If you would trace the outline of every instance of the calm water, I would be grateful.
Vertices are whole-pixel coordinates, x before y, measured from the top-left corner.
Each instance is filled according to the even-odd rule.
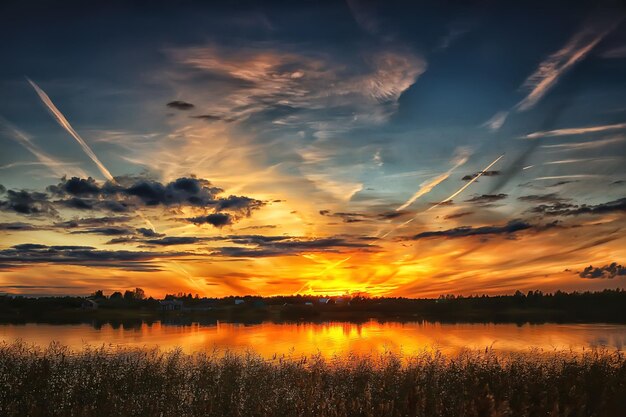
[[[167,325],[159,323],[138,325],[124,328],[107,324],[97,328],[87,324],[73,325],[28,324],[24,325],[0,325],[0,340],[12,341],[18,338],[46,347],[51,341],[58,341],[75,349],[80,349],[84,344],[158,347],[165,349],[180,347],[189,352],[198,351],[227,350],[241,352],[253,350],[267,357],[277,354],[308,355],[319,352],[326,356],[339,355],[349,352],[364,354],[386,351],[401,351],[408,354],[430,349],[434,347],[451,354],[464,348],[481,349],[490,346],[500,352],[527,351],[534,348],[546,350],[565,349],[578,351],[593,347],[607,347],[611,349],[622,349],[626,342],[626,325],[598,324],[526,324],[521,326],[514,324],[478,324],[396,323],[371,321],[361,324],[338,322],[289,324],[265,323],[249,325],[218,322],[214,325]]]

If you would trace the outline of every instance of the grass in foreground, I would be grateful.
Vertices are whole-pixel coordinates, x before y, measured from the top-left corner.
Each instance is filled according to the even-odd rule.
[[[319,356],[309,358],[265,360],[253,354],[201,354],[187,355],[178,350],[167,352],[144,349],[87,348],[77,353],[57,344],[41,349],[19,342],[0,344],[0,416],[422,416],[426,417],[451,416],[623,416],[626,411],[626,359],[621,352],[594,351],[581,354],[559,352],[536,354],[497,355],[492,352],[466,352],[454,357],[431,352],[409,358],[388,353],[377,356],[352,356],[325,360]]]

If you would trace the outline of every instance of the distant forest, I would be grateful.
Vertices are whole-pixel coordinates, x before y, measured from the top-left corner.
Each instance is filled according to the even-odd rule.
[[[108,317],[157,319],[161,316],[203,316],[224,319],[289,320],[346,320],[355,321],[372,319],[393,320],[419,320],[465,322],[601,322],[626,323],[626,290],[619,289],[596,292],[566,292],[544,293],[540,291],[517,292],[513,295],[487,296],[456,296],[450,295],[427,299],[355,296],[327,297],[303,295],[263,297],[255,296],[212,298],[183,293],[168,295],[161,301],[147,296],[141,288],[106,295],[100,290],[87,297],[64,296],[60,297],[29,297],[8,294],[0,295],[0,320],[5,322],[18,321],[43,321],[94,317],[104,319]]]

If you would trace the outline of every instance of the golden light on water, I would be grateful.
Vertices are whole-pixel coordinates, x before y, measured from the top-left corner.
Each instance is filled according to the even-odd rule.
[[[297,356],[308,356],[318,353],[328,357],[350,353],[363,354],[372,354],[390,351],[412,354],[437,349],[447,354],[454,354],[464,349],[483,349],[490,347],[500,352],[527,352],[533,349],[548,351],[559,349],[579,351],[595,347],[607,347],[611,349],[622,349],[626,344],[626,325],[552,324],[533,325],[499,324],[474,324],[408,323],[370,321],[360,324],[341,322],[284,324],[266,322],[252,325],[217,322],[212,325],[167,325],[157,322],[151,325],[145,323],[132,327],[113,327],[108,323],[97,330],[89,325],[67,325],[62,327],[42,324],[0,325],[0,340],[12,341],[18,338],[44,347],[53,339],[76,350],[87,344],[94,346],[113,345],[140,347],[158,347],[165,350],[181,347],[185,352],[239,352],[254,351],[265,357],[286,354]]]

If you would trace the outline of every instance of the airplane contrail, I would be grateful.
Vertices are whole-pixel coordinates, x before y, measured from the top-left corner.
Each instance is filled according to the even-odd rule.
[[[31,138],[0,116],[0,126],[3,127],[10,134],[11,138],[20,144],[32,154],[35,156],[40,163],[50,169],[59,178],[67,173],[61,168],[64,164],[62,162],[55,159],[37,146],[36,144],[32,142]],[[73,172],[84,176],[85,174],[81,169],[77,168]]]
[[[42,101],[57,121],[80,145],[83,150],[92,160],[97,166],[103,175],[110,181],[115,184],[119,184],[117,182],[110,172],[99,159],[88,145],[73,128],[61,112],[54,104],[46,93],[35,83],[26,76],[27,80],[35,90]],[[153,224],[139,210],[134,210],[150,228],[154,231],[156,230]]]
[[[451,200],[463,191],[479,178],[494,165],[501,159],[505,156],[502,154],[490,164],[481,171],[473,178],[466,184],[457,191],[444,200],[430,207],[425,211],[430,211],[438,206],[447,202]]]
[[[57,121],[80,145],[84,151],[92,160],[97,166],[102,174],[110,181],[115,181],[109,170],[105,167],[89,146],[73,128],[69,122],[54,104],[46,93],[35,83],[30,78],[26,77],[27,80],[35,90],[39,97]]]
[[[117,182],[108,169],[103,164],[88,145],[73,128],[61,112],[54,104],[46,93],[35,83],[26,76],[27,80],[35,90],[42,101],[60,125],[79,143],[83,150],[92,160],[97,166],[103,175],[108,180],[117,185]],[[201,289],[196,282],[186,270],[179,265],[176,261],[172,261],[173,263],[182,273],[196,288]],[[155,227],[149,219],[140,211],[135,208],[135,212],[153,231],[157,231]]]
[[[504,157],[504,154],[502,154],[481,171],[473,178],[466,184],[454,193],[447,198],[423,211],[425,212],[429,211],[445,203],[450,201],[462,192],[467,188],[487,171],[493,167],[498,161]],[[394,231],[401,227],[403,227],[414,221],[419,213],[418,211],[415,216],[408,220],[391,229],[380,237],[379,239],[385,238]]]
[[[457,162],[454,166],[444,173],[436,177],[432,180],[423,182],[420,187],[418,191],[414,193],[412,197],[399,207],[394,210],[400,211],[408,207],[420,197],[430,192],[432,189],[445,180],[451,175],[453,171],[462,165],[468,160],[468,156],[464,154]]]

